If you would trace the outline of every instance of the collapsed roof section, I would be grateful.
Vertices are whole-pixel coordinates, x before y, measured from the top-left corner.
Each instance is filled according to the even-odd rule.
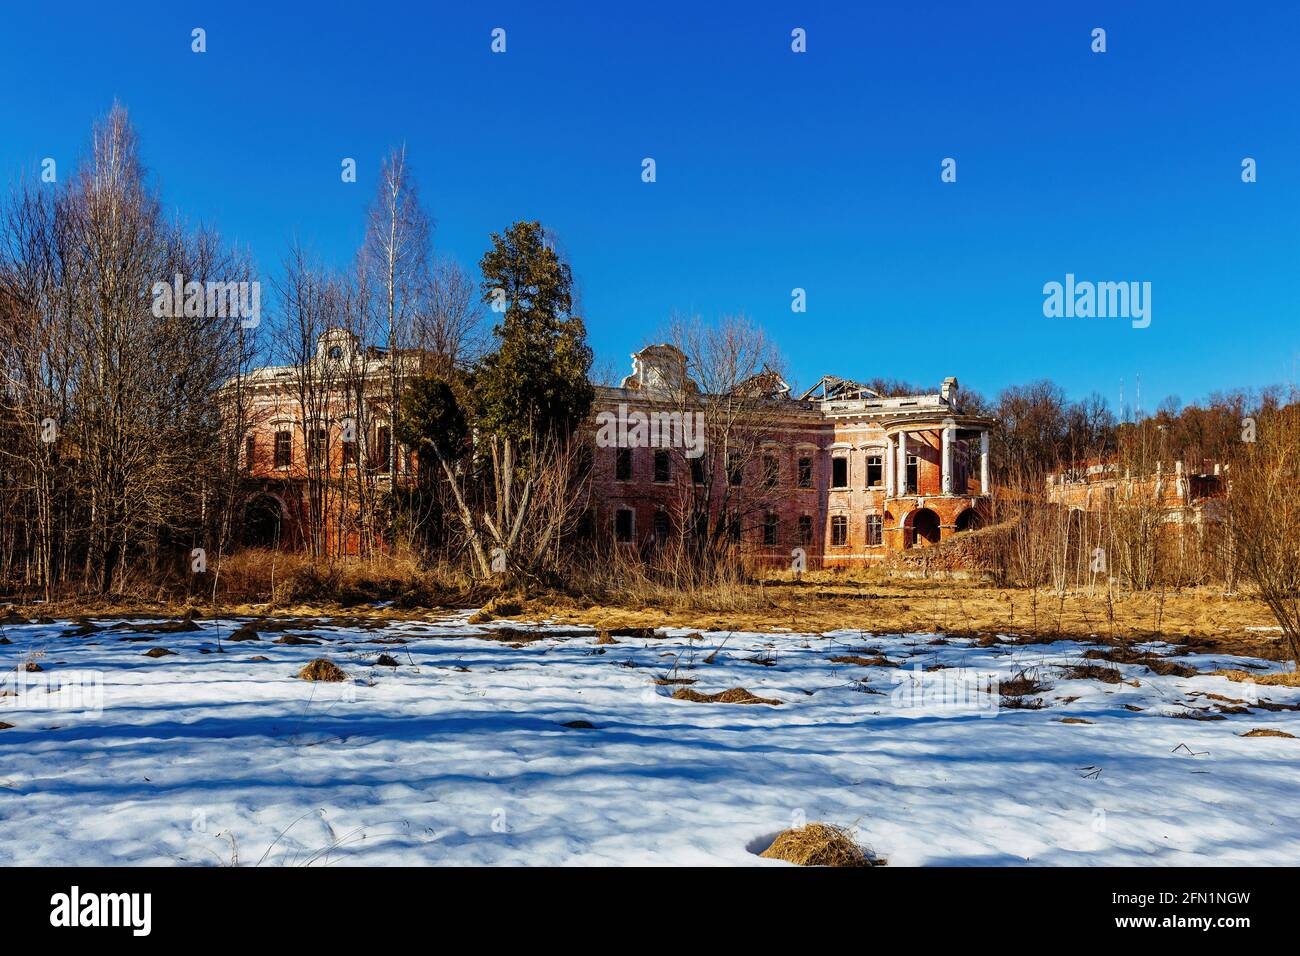
[[[789,385],[774,371],[765,367],[762,371],[744,380],[735,387],[734,392],[749,397],[786,402],[792,410],[800,408],[835,414],[869,413],[876,417],[896,417],[919,413],[956,413],[958,383],[955,377],[946,378],[938,392],[925,394],[886,396],[860,382],[832,375],[824,375],[811,388],[794,398]],[[622,379],[619,388],[649,395],[699,390],[699,386],[690,378],[688,357],[674,345],[664,343],[648,346],[632,355],[633,373]]]

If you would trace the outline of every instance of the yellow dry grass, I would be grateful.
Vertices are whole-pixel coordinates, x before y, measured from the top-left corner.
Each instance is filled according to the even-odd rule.
[[[320,658],[310,662],[297,674],[298,678],[311,681],[340,682],[347,680],[347,674],[335,663],[325,658]]]
[[[1261,685],[1295,687],[1300,687],[1300,672],[1294,671],[1260,674],[1237,669],[1222,669],[1211,672],[1212,676],[1222,676],[1234,681],[1243,682],[1251,682]]]
[[[861,867],[873,865],[874,861],[867,854],[851,837],[846,829],[825,823],[813,822],[800,827],[788,829],[779,834],[771,845],[759,855],[764,858],[781,860],[803,866]]]

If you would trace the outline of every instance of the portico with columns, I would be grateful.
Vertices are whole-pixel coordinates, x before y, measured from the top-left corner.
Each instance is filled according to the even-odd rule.
[[[949,415],[937,419],[931,416],[908,414],[893,417],[883,423],[888,461],[884,508],[890,519],[882,530],[886,548],[896,550],[938,543],[956,533],[978,525],[982,520],[991,485],[990,434],[993,421],[972,416]]]

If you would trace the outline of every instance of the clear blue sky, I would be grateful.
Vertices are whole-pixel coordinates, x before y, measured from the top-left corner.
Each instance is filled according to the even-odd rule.
[[[1300,337],[1300,4],[1289,1],[1240,5],[1187,2],[651,3],[74,2],[6,4],[0,34],[0,174],[6,182],[47,155],[70,171],[94,119],[119,98],[130,110],[167,202],[249,248],[268,273],[295,235],[342,265],[359,243],[380,157],[405,140],[437,227],[437,249],[474,268],[491,232],[519,218],[538,218],[558,233],[578,279],[597,362],[620,368],[673,310],[749,313],[779,339],[796,380],[808,384],[825,371],[853,377],[888,375],[937,384],[948,373],[990,394],[1006,384],[1050,376],[1076,397],[1098,389],[1115,404],[1121,377],[1129,400],[1139,374],[1146,409],[1170,393],[1188,402],[1216,389],[1294,380]],[[1070,272],[1082,279],[1152,282],[1152,325],[1139,331],[1122,319],[1045,319],[1041,286]],[[359,183],[340,182],[342,157],[358,159]],[[507,54],[489,52],[491,28],[507,29]],[[791,28],[807,29],[808,53],[790,52]],[[808,313],[790,312],[791,288],[807,289]],[[191,53],[190,30],[206,28],[208,53]],[[958,182],[940,183],[942,158],[957,159]],[[1259,182],[1242,184],[1240,162],[1256,158]],[[1090,31],[1106,28],[1108,52],[1092,54]],[[641,182],[641,159],[656,159],[658,182]]]

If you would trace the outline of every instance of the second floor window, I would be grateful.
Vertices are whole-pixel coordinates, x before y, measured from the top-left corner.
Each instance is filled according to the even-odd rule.
[[[847,488],[849,483],[848,474],[848,460],[847,456],[838,456],[832,459],[832,476],[831,487],[836,489]]]
[[[615,479],[621,481],[630,481],[632,478],[632,450],[629,448],[617,448],[615,455]]]
[[[704,456],[701,456],[690,459],[691,474],[693,483],[697,485],[701,485],[705,484],[705,477],[706,471]]]
[[[376,446],[374,452],[375,470],[382,472],[389,471],[392,451],[391,430],[389,426],[381,426],[376,429]]]
[[[813,543],[813,529],[811,516],[807,515],[801,515],[798,519],[798,531],[799,543],[803,545],[809,545]]]
[[[727,458],[728,483],[733,486],[740,486],[743,481],[743,461],[739,455],[735,455],[729,454]]]
[[[251,471],[255,466],[255,459],[256,443],[255,436],[251,435],[246,437],[245,452],[245,469]]]
[[[326,463],[327,457],[327,432],[322,429],[313,429],[308,434],[308,454],[310,463],[316,467]]]
[[[766,455],[763,460],[765,485],[770,488],[776,487],[779,482],[780,473],[779,460],[775,455]]]
[[[671,481],[671,463],[670,452],[663,450],[655,451],[654,458],[654,481],[661,483],[665,483]]]
[[[276,468],[288,468],[292,463],[292,433],[286,429],[275,433],[275,451],[274,460]]]
[[[906,478],[908,490],[914,493],[919,493],[918,477],[919,469],[917,456],[908,454],[907,459]]]
[[[813,488],[813,465],[811,457],[801,457],[798,461],[798,478],[797,483],[799,488]]]
[[[777,515],[773,513],[769,513],[765,515],[763,526],[763,544],[766,546],[773,546],[778,543],[779,535],[779,520]]]
[[[880,486],[883,482],[883,463],[882,456],[878,455],[870,455],[867,460],[867,487],[873,487]]]

